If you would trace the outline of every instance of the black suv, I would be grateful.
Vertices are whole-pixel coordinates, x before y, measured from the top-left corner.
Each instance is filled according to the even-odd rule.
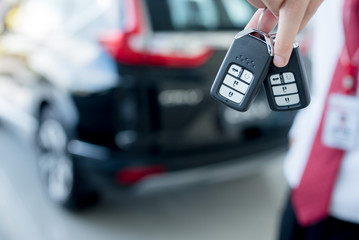
[[[269,109],[262,90],[247,113],[236,112],[214,101],[209,95],[210,87],[222,60],[235,34],[243,28],[255,10],[244,0],[87,0],[27,0],[10,11],[6,19],[7,25],[0,39],[0,102],[2,106],[0,113],[1,119],[36,135],[36,144],[39,150],[38,164],[42,181],[50,197],[61,205],[72,208],[81,206],[105,184],[120,186],[127,188],[135,186],[149,176],[190,169],[222,162],[235,163],[243,161],[242,156],[283,146],[294,113],[273,113]]]

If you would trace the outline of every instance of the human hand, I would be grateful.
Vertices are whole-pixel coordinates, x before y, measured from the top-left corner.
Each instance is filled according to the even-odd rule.
[[[265,6],[269,11],[264,12],[260,25],[261,29],[259,30],[269,33],[276,25],[278,22],[278,28],[275,42],[273,63],[278,67],[284,67],[288,63],[292,50],[296,35],[303,29],[319,7],[323,0],[246,0],[258,9],[245,28],[257,28],[259,18]]]

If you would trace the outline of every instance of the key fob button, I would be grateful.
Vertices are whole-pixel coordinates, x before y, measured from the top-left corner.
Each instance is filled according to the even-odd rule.
[[[300,99],[298,94],[295,94],[286,96],[275,97],[275,101],[278,106],[287,106],[297,104],[300,102]]]
[[[240,80],[233,77],[228,74],[227,74],[223,82],[227,85],[233,88],[241,93],[245,94],[247,90],[249,85],[248,85]]]
[[[240,94],[239,92],[235,91],[228,87],[224,85],[221,85],[219,92],[220,94],[221,95],[227,99],[232,101],[236,103],[240,103],[243,98],[244,95]]]
[[[288,85],[284,85],[276,86],[272,87],[273,93],[275,96],[288,94],[297,93],[298,91],[296,84],[286,84]]]
[[[275,74],[270,76],[270,80],[272,85],[277,85],[281,84],[280,74],[279,76],[279,74]]]
[[[283,72],[283,78],[285,83],[288,83],[295,82],[295,78],[293,73],[289,72],[285,72],[284,74]]]
[[[236,77],[239,77],[240,73],[242,68],[239,66],[235,64],[232,64],[229,69],[228,72],[230,74]]]
[[[249,84],[250,84],[253,78],[253,74],[249,71],[248,70],[244,70],[240,78],[242,80],[248,83]]]

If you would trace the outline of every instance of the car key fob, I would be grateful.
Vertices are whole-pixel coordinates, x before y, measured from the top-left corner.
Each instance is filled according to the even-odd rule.
[[[232,43],[224,59],[211,88],[211,95],[216,99],[228,106],[239,111],[246,111],[255,97],[267,75],[268,69],[273,57],[273,47],[272,38],[268,35],[253,29],[247,29],[238,33]]]
[[[276,67],[272,62],[266,79],[264,82],[267,98],[271,109],[275,111],[282,111],[295,110],[307,107],[310,102],[310,97],[307,76],[299,46],[296,42],[293,46],[293,50],[290,59],[288,63],[285,67],[280,68]]]

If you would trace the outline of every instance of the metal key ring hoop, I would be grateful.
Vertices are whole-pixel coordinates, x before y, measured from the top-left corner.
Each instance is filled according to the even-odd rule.
[[[264,14],[267,9],[267,7],[263,8],[263,11],[262,11],[258,20],[257,29],[260,33],[261,29],[260,31],[260,25]]]

